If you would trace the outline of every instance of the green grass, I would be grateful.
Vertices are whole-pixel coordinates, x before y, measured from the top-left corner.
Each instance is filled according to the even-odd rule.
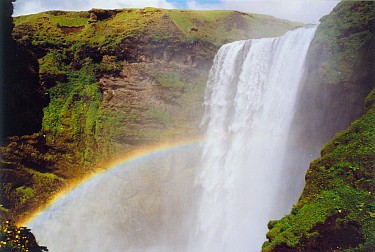
[[[191,16],[189,12],[184,11],[178,12],[174,11],[170,11],[168,14],[172,19],[177,27],[185,34],[189,33],[191,28],[195,27],[195,26],[191,20],[190,17]]]
[[[162,108],[158,107],[154,107],[147,111],[147,112],[146,116],[157,120],[157,121],[162,123],[165,125],[173,125],[173,117],[172,113]]]
[[[38,60],[40,66],[39,73],[58,74],[64,73],[67,69],[67,67],[62,63],[67,60],[67,56],[57,50],[52,50],[42,58]]]
[[[30,198],[34,196],[34,190],[32,188],[24,186],[22,186],[17,188],[16,187],[16,191],[19,195],[20,193],[20,199],[21,203],[23,203]]]
[[[30,173],[31,174],[35,177],[42,180],[53,180],[57,179],[59,180],[63,180],[62,178],[57,176],[56,174],[48,172],[43,173],[35,170],[29,169],[28,170]]]
[[[79,71],[68,72],[68,83],[60,83],[49,90],[51,102],[44,110],[43,127],[43,131],[46,135],[49,142],[53,144],[56,138],[61,141],[76,142],[77,145],[84,145],[92,149],[98,137],[99,114],[102,98],[94,75],[92,62],[87,64]],[[85,160],[90,160],[93,155],[83,155]]]
[[[61,16],[57,16],[54,18],[52,18],[53,22],[57,23],[60,27],[79,27],[84,26],[88,24],[88,18],[70,17],[66,17],[62,18]]]
[[[178,90],[184,87],[185,83],[179,74],[175,72],[166,72],[162,73],[155,73],[154,76],[156,80],[162,87],[167,88],[172,88]]]

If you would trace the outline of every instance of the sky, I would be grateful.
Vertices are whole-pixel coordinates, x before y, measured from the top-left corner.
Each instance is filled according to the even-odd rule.
[[[319,24],[319,19],[330,12],[339,1],[333,0],[16,0],[15,5],[14,16],[31,14],[49,10],[65,10],[76,11],[89,10],[93,8],[113,9],[120,8],[135,8],[154,7],[170,9],[188,9],[199,10],[197,9],[211,10],[226,9],[247,12],[271,15],[280,18],[307,23]]]

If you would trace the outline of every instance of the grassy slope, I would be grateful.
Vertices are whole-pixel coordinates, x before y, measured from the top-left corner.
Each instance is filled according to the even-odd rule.
[[[196,133],[199,120],[204,88],[209,67],[218,47],[224,43],[240,39],[278,36],[301,25],[267,16],[249,14],[231,11],[187,11],[147,8],[143,9],[127,9],[111,11],[95,10],[88,12],[69,12],[53,11],[14,18],[15,28],[13,34],[18,43],[23,44],[37,56],[40,66],[40,75],[42,83],[48,92],[51,101],[44,111],[43,126],[42,131],[35,135],[10,138],[7,146],[1,147],[3,176],[1,216],[18,220],[28,215],[68,184],[92,172],[115,156],[145,144],[150,144],[172,138],[179,138]],[[149,96],[160,100],[152,107],[147,105],[148,100],[135,103],[135,109],[128,109],[136,97],[124,97],[116,103],[104,92],[99,84],[99,79],[106,78],[115,82],[126,78],[123,72],[135,72],[132,83],[131,79],[122,86],[145,83],[146,87],[152,86],[150,93],[161,97]],[[111,91],[115,92],[117,87],[113,87]]]
[[[179,42],[199,40],[205,40],[218,46],[226,42],[242,39],[278,36],[293,27],[300,26],[300,24],[274,18],[269,16],[228,11],[200,11],[168,10],[149,8],[143,9],[127,9],[119,10],[105,16],[101,20],[93,21],[93,15],[100,16],[101,10],[86,12],[61,12],[53,11],[32,15],[18,17],[14,19],[16,27],[15,36],[21,41],[26,42],[31,39],[33,44],[42,46],[50,42],[55,45],[82,42],[89,45],[99,45],[101,49],[112,48],[124,39],[139,38],[147,32],[149,28],[153,28],[149,35],[151,41],[175,39]],[[66,33],[66,27],[78,27],[81,29],[70,33]],[[154,25],[163,22],[163,26]],[[170,29],[173,25],[177,29]]]

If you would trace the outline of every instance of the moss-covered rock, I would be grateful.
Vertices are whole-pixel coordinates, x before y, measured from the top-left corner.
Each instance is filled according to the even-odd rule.
[[[295,119],[296,127],[299,132],[299,141],[307,145],[322,146],[337,133],[348,127],[351,122],[361,116],[364,112],[363,102],[365,98],[375,85],[375,74],[373,70],[375,66],[375,3],[371,1],[341,1],[330,14],[322,18],[308,52],[306,60],[306,71],[304,85],[300,92]]]
[[[58,171],[56,166],[57,158],[59,154],[58,150],[52,150],[47,148],[45,136],[38,134],[26,135],[21,137],[15,136],[8,139],[8,144],[0,148],[1,157],[0,159],[1,171],[0,175],[1,205],[0,212],[3,219],[12,219],[16,220],[26,218],[30,213],[31,209],[36,209],[41,206],[44,206],[47,201],[52,198],[50,197],[65,185],[66,181],[61,175],[56,175]]]

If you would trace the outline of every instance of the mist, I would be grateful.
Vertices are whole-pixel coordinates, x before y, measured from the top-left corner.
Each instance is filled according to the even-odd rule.
[[[61,198],[48,209],[35,218],[29,225],[42,244],[48,244],[49,251],[183,251],[187,244],[189,214],[191,214],[194,174],[194,168],[198,159],[199,145],[188,145],[155,152],[112,168],[103,174],[88,181]]]

